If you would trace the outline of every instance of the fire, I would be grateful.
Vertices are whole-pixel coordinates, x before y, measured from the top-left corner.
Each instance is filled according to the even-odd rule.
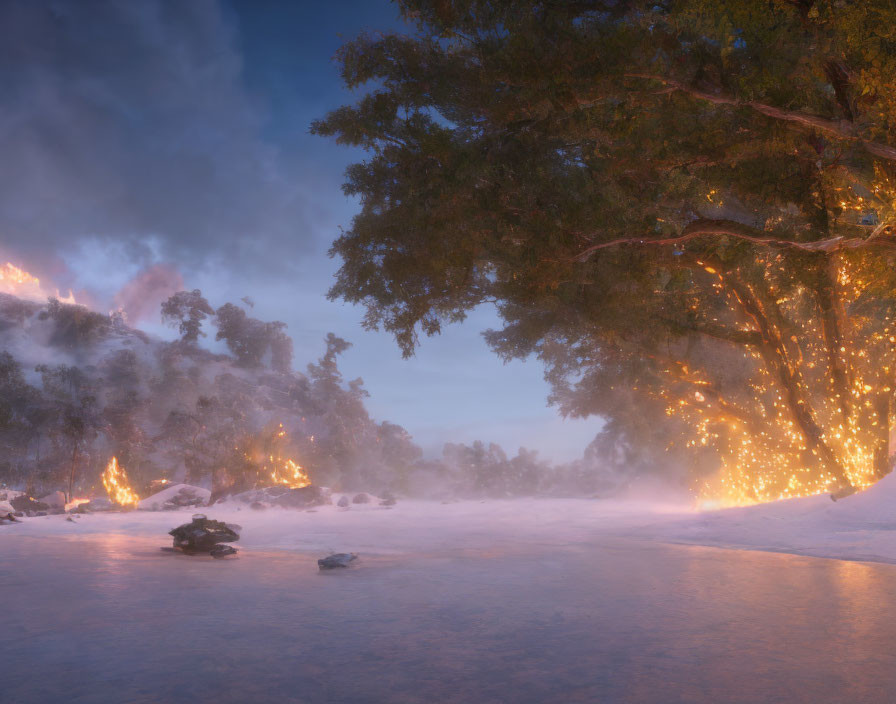
[[[273,465],[276,461],[271,477],[275,483],[287,485],[291,488],[302,488],[311,484],[310,478],[301,465],[299,465],[290,459],[274,458],[273,455],[270,459]]]
[[[0,292],[10,294],[24,299],[44,302],[49,297],[54,297],[64,303],[75,304],[76,300],[70,290],[67,296],[62,296],[58,289],[54,289],[54,293],[50,293],[42,287],[39,279],[23,269],[15,266],[11,262],[7,262],[0,267]]]
[[[117,458],[113,456],[109,462],[102,476],[103,483],[109,497],[112,502],[123,506],[136,506],[140,499],[129,485],[127,475],[123,467],[119,466]]]
[[[291,488],[301,488],[311,485],[311,479],[303,467],[291,459],[279,455],[269,454],[268,458],[270,465],[263,468],[266,470],[270,469],[270,476],[275,483],[285,485]],[[283,441],[288,435],[281,422],[275,435],[278,441]]]
[[[91,502],[89,498],[75,498],[65,504],[64,509],[67,512],[72,510],[83,504]]]
[[[36,298],[43,300],[44,298],[39,279],[9,262],[7,262],[2,266],[0,266],[0,291],[18,296],[24,298]]]

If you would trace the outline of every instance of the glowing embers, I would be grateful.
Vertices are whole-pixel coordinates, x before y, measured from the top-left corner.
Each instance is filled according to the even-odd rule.
[[[285,485],[291,488],[302,488],[311,484],[310,478],[301,466],[290,459],[276,458],[271,455],[270,460],[273,470],[271,473],[271,477],[275,483]]]
[[[70,290],[67,297],[62,297],[56,288],[54,294],[44,290],[40,283],[40,279],[7,261],[0,268],[0,292],[10,294],[27,300],[44,301],[51,295],[64,303],[75,304],[75,299]]]
[[[123,467],[119,466],[117,458],[113,456],[109,462],[102,476],[103,484],[110,500],[114,503],[123,506],[136,506],[140,499],[130,486],[128,480],[127,475]]]
[[[310,478],[301,465],[288,458],[271,454],[268,458],[268,463],[263,467],[263,471],[268,471],[272,480],[277,484],[285,485],[291,488],[301,488],[311,485]],[[283,441],[287,434],[281,423],[275,435],[278,441]]]
[[[769,253],[758,262],[763,273],[748,267],[724,273],[716,305],[695,293],[692,309],[696,321],[717,337],[697,349],[689,366],[672,357],[664,371],[668,381],[661,393],[668,414],[683,420],[687,429],[684,445],[717,453],[720,470],[698,487],[700,508],[739,506],[826,493],[843,495],[872,486],[886,472],[894,404],[893,394],[896,346],[896,300],[886,293],[896,282],[879,260],[859,254],[839,255],[828,272],[811,271],[818,277],[788,278],[779,253]],[[719,330],[729,336],[719,339]]]

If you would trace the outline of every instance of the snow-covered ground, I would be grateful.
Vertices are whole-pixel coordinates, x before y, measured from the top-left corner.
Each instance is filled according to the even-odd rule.
[[[662,505],[639,502],[610,502],[582,499],[520,499],[446,503],[402,500],[393,508],[370,504],[341,509],[334,505],[321,506],[308,511],[273,507],[259,512],[244,505],[222,504],[205,508],[186,508],[175,511],[140,511],[97,513],[78,516],[69,521],[65,515],[24,518],[20,524],[3,526],[0,537],[16,535],[36,537],[46,536],[75,539],[106,534],[121,534],[144,538],[157,537],[161,546],[170,544],[169,530],[190,520],[193,513],[200,512],[209,517],[242,526],[241,537],[236,547],[260,550],[279,549],[317,552],[331,550],[383,555],[462,549],[480,549],[520,543],[552,545],[588,542],[597,537],[640,528],[648,521],[679,519],[688,514],[688,509],[672,505]]]
[[[811,556],[896,563],[896,476],[891,475],[865,492],[834,502],[824,495],[743,508],[699,512],[687,506],[646,502],[578,499],[535,499],[468,501],[449,503],[402,500],[396,506],[354,505],[346,509],[326,505],[309,511],[275,508],[259,511],[237,504],[225,504],[200,510],[210,517],[243,526],[238,547],[249,549],[279,549],[308,552],[351,551],[374,555],[406,554],[459,549],[480,549],[518,544],[557,545],[584,544],[606,537],[631,537],[654,541],[784,552]],[[21,524],[0,527],[0,538],[16,536],[71,538],[116,534],[158,539],[160,547],[168,544],[167,530],[188,521],[196,509],[186,508],[178,511],[97,513],[75,517],[74,523],[62,515],[23,519]]]
[[[691,544],[784,552],[817,557],[896,563],[896,475],[891,474],[865,491],[834,502],[826,495],[793,499],[749,507],[702,512],[637,528],[630,535],[651,539]]]

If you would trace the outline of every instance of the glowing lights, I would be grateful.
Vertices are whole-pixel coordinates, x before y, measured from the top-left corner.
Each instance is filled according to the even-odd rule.
[[[726,383],[719,384],[718,358],[703,357],[703,363],[670,361],[664,371],[668,381],[658,393],[666,401],[666,413],[684,421],[689,434],[684,443],[690,448],[715,450],[720,462],[719,471],[697,488],[701,508],[745,505],[828,492],[837,493],[864,489],[878,480],[887,470],[893,383],[896,372],[896,302],[880,290],[890,284],[879,260],[865,253],[838,254],[830,262],[833,270],[819,286],[832,285],[836,311],[825,310],[812,281],[787,281],[781,274],[781,252],[757,253],[752,283],[739,285],[719,273],[720,288],[714,288],[724,305],[713,307],[695,293],[690,310],[712,330],[724,328],[751,335],[751,343],[739,346],[732,358],[730,345],[721,355],[730,361]],[[713,269],[703,261],[696,261],[703,270]]]
[[[268,463],[264,465],[263,469],[276,484],[281,484],[293,488],[302,488],[311,484],[311,479],[303,467],[291,459],[280,455],[268,454]],[[283,441],[288,435],[281,422],[275,434],[276,440]]]

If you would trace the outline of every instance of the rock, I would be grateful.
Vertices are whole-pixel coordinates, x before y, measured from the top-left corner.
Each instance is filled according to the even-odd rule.
[[[211,492],[204,488],[186,484],[176,484],[140,501],[137,505],[138,510],[151,510],[149,511],[172,510],[185,507],[194,507],[207,505],[211,496]]]
[[[357,494],[352,498],[352,503],[357,504],[365,504],[370,502],[370,496],[364,492]]]
[[[356,553],[337,553],[318,560],[318,565],[320,570],[326,570],[342,568],[346,568],[359,557]]]
[[[346,496],[342,496],[339,500],[337,504],[338,507],[343,508],[349,507],[350,503],[348,497]]]
[[[6,513],[0,513],[0,525],[15,523],[21,522],[10,512]]]
[[[246,491],[232,496],[232,500],[248,504],[261,503],[268,506],[277,498],[290,491],[289,487],[282,485],[277,485],[270,487]]]
[[[276,498],[273,503],[279,506],[291,508],[307,508],[331,503],[330,492],[322,487],[312,485],[304,487],[291,489]]]
[[[9,502],[16,511],[44,511],[50,507],[47,504],[37,500],[30,496],[23,494],[11,499]]]
[[[55,508],[64,509],[66,502],[66,495],[61,491],[55,491],[43,497],[41,497],[40,502],[46,504],[48,508],[57,509]]]
[[[220,559],[221,558],[237,554],[237,549],[231,546],[223,544],[216,544],[211,548],[210,553],[211,557]]]
[[[209,519],[202,514],[195,514],[191,522],[180,526],[170,531],[169,534],[173,536],[173,546],[189,553],[196,552],[210,552],[215,545],[239,540],[238,526],[226,524],[220,521]]]
[[[268,507],[268,505],[259,501],[253,501],[249,507],[254,510],[266,510]]]
[[[111,500],[105,497],[97,497],[86,503],[81,504],[71,511],[74,513],[86,513],[108,511],[112,510],[117,507]]]
[[[4,516],[7,514],[11,514],[15,512],[14,508],[9,502],[5,500],[0,500],[0,515]]]
[[[381,496],[380,506],[394,506],[397,502],[395,496],[391,492],[385,491]]]

